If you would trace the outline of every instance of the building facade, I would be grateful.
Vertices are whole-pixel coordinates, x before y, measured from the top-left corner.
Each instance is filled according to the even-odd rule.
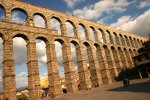
[[[78,70],[79,82],[82,90],[87,89],[90,84],[93,87],[99,86],[105,84],[110,84],[115,82],[115,78],[123,67],[135,67],[133,62],[132,57],[136,55],[138,50],[146,40],[145,38],[129,33],[117,29],[109,26],[107,26],[94,22],[74,16],[73,16],[56,11],[45,8],[40,7],[30,4],[22,2],[18,0],[0,0],[0,7],[4,12],[4,18],[0,22],[0,36],[3,41],[3,62],[2,66],[3,80],[3,91],[4,97],[8,97],[11,100],[16,100],[16,87],[14,67],[13,42],[13,38],[17,37],[21,37],[26,41],[27,55],[28,76],[28,80],[29,100],[39,100],[40,98],[39,94],[40,88],[40,84],[38,64],[36,53],[36,44],[35,40],[40,39],[44,41],[46,45],[47,61],[48,76],[49,86],[49,92],[53,92],[55,96],[61,94],[61,84],[59,75],[54,42],[57,41],[62,45],[62,49],[65,73],[65,79],[67,91],[74,92],[78,91],[78,84],[73,82],[73,76],[75,73],[74,65],[71,54],[71,48],[70,43],[74,44],[76,51]],[[19,10],[24,13],[25,13],[26,17],[26,21],[22,24],[13,22],[12,12],[15,10]],[[53,18],[59,20],[61,33],[59,35],[57,30],[53,29],[49,22]],[[44,20],[44,27],[35,26],[34,19],[35,14],[41,16]],[[74,35],[72,38],[68,35],[71,34],[66,32],[66,22],[69,22],[73,27]],[[83,40],[79,30],[79,25],[84,29],[85,39]],[[84,50],[85,45],[89,62],[89,67],[87,64],[85,55]],[[92,37],[89,29],[93,30],[94,40],[90,38]],[[100,34],[102,38],[99,37]]]
[[[144,42],[142,47],[139,49],[138,50],[138,55],[137,55],[133,57],[135,65],[135,67],[137,67],[139,74],[140,78],[146,78],[150,77],[150,38],[148,41]]]

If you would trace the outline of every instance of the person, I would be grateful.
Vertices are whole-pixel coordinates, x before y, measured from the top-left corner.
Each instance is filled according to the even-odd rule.
[[[89,90],[91,90],[91,85],[89,83]]]
[[[126,77],[123,81],[123,84],[125,88],[127,86],[127,82]]]

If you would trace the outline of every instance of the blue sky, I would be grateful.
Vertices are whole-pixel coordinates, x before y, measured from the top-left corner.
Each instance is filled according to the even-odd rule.
[[[150,0],[22,0],[23,2],[27,2],[35,5],[44,7],[73,15],[85,18],[89,20],[92,20],[97,22],[100,23],[108,25],[121,29],[125,31],[134,33],[141,36],[147,37],[147,33],[150,33],[150,19],[149,21],[150,15]],[[16,77],[17,87],[24,86],[28,85],[27,84],[27,75],[26,54],[26,44],[24,40],[16,38],[15,40],[14,38],[14,47],[15,67]],[[37,45],[37,53],[39,63],[40,75],[41,77],[46,75],[47,71],[46,62],[46,57],[45,46],[44,42],[38,40]],[[13,22],[19,22],[24,23],[25,16],[22,13],[14,12],[13,17]],[[62,56],[61,52],[59,52],[57,55],[60,68],[60,72],[61,76],[64,73],[63,68],[63,63]],[[42,20],[39,16],[36,22],[35,20],[35,23],[42,27],[43,27],[43,22]],[[0,45],[0,62],[2,62],[2,45]],[[59,43],[55,43],[57,46],[57,51],[61,51],[61,45]],[[0,67],[0,83],[2,83],[2,72]],[[2,19],[2,10],[0,10],[0,19]],[[75,52],[74,47],[72,47],[72,53]],[[20,53],[17,51],[21,51],[25,53]],[[0,91],[1,89],[1,84],[0,86]],[[75,55],[72,56],[75,58]],[[40,23],[38,23],[39,21],[40,19]],[[76,62],[75,59],[74,62]],[[18,58],[23,58],[21,59]]]

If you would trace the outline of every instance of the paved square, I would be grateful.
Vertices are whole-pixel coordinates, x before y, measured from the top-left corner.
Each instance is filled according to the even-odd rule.
[[[76,93],[65,94],[55,98],[53,100],[150,100],[150,79],[144,79],[142,80],[134,80],[130,81],[131,83],[131,85],[127,87],[123,87],[122,83],[121,82],[119,83],[114,84],[110,85],[106,85],[98,88],[94,88],[91,90],[80,91]],[[50,100],[52,99],[43,99],[46,100]]]

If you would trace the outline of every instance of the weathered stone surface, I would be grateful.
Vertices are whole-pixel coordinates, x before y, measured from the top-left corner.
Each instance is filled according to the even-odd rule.
[[[15,80],[14,65],[13,50],[12,39],[19,36],[26,40],[27,43],[28,73],[29,100],[39,100],[40,98],[39,94],[40,89],[39,82],[39,75],[37,59],[36,52],[36,48],[35,39],[39,38],[45,41],[46,45],[47,59],[48,74],[49,86],[49,92],[53,92],[55,96],[61,94],[61,88],[60,79],[58,71],[58,66],[57,62],[54,42],[57,41],[61,42],[63,49],[62,48],[63,54],[64,64],[66,81],[67,87],[68,92],[74,92],[78,90],[78,86],[80,84],[81,90],[88,89],[89,85],[93,87],[100,86],[100,85],[114,82],[114,77],[116,77],[122,68],[127,67],[134,67],[131,58],[137,54],[137,50],[146,39],[142,37],[116,29],[112,27],[107,26],[94,22],[74,16],[73,16],[56,11],[45,8],[40,7],[30,4],[22,2],[18,0],[0,0],[0,5],[5,11],[5,19],[0,20],[0,36],[4,42],[3,45],[3,83],[4,89],[3,87],[4,96],[9,96],[9,100],[16,100]],[[27,17],[25,24],[19,24],[12,22],[12,10],[17,8],[22,10],[26,13]],[[70,43],[74,44],[76,49],[77,61],[78,69],[79,83],[75,83],[71,80],[73,80],[73,76],[75,72],[74,65],[71,55],[71,50]],[[38,13],[44,17],[45,23],[45,28],[35,27],[33,20],[33,14]],[[58,35],[58,31],[51,29],[50,20],[52,18],[56,18],[60,21],[61,35]],[[73,23],[74,37],[68,37],[66,30],[66,21]],[[84,27],[86,40],[81,40],[80,37],[79,29],[78,25],[82,24]],[[86,61],[84,49],[83,44],[86,44],[88,54],[89,62],[89,67]],[[89,29],[90,26],[94,31],[94,35],[95,41],[90,40]],[[103,43],[99,40],[98,35],[98,29],[102,35],[103,39]],[[107,38],[104,32],[107,32],[109,36]],[[109,38],[109,41],[106,39]],[[94,48],[95,45],[96,51]]]

